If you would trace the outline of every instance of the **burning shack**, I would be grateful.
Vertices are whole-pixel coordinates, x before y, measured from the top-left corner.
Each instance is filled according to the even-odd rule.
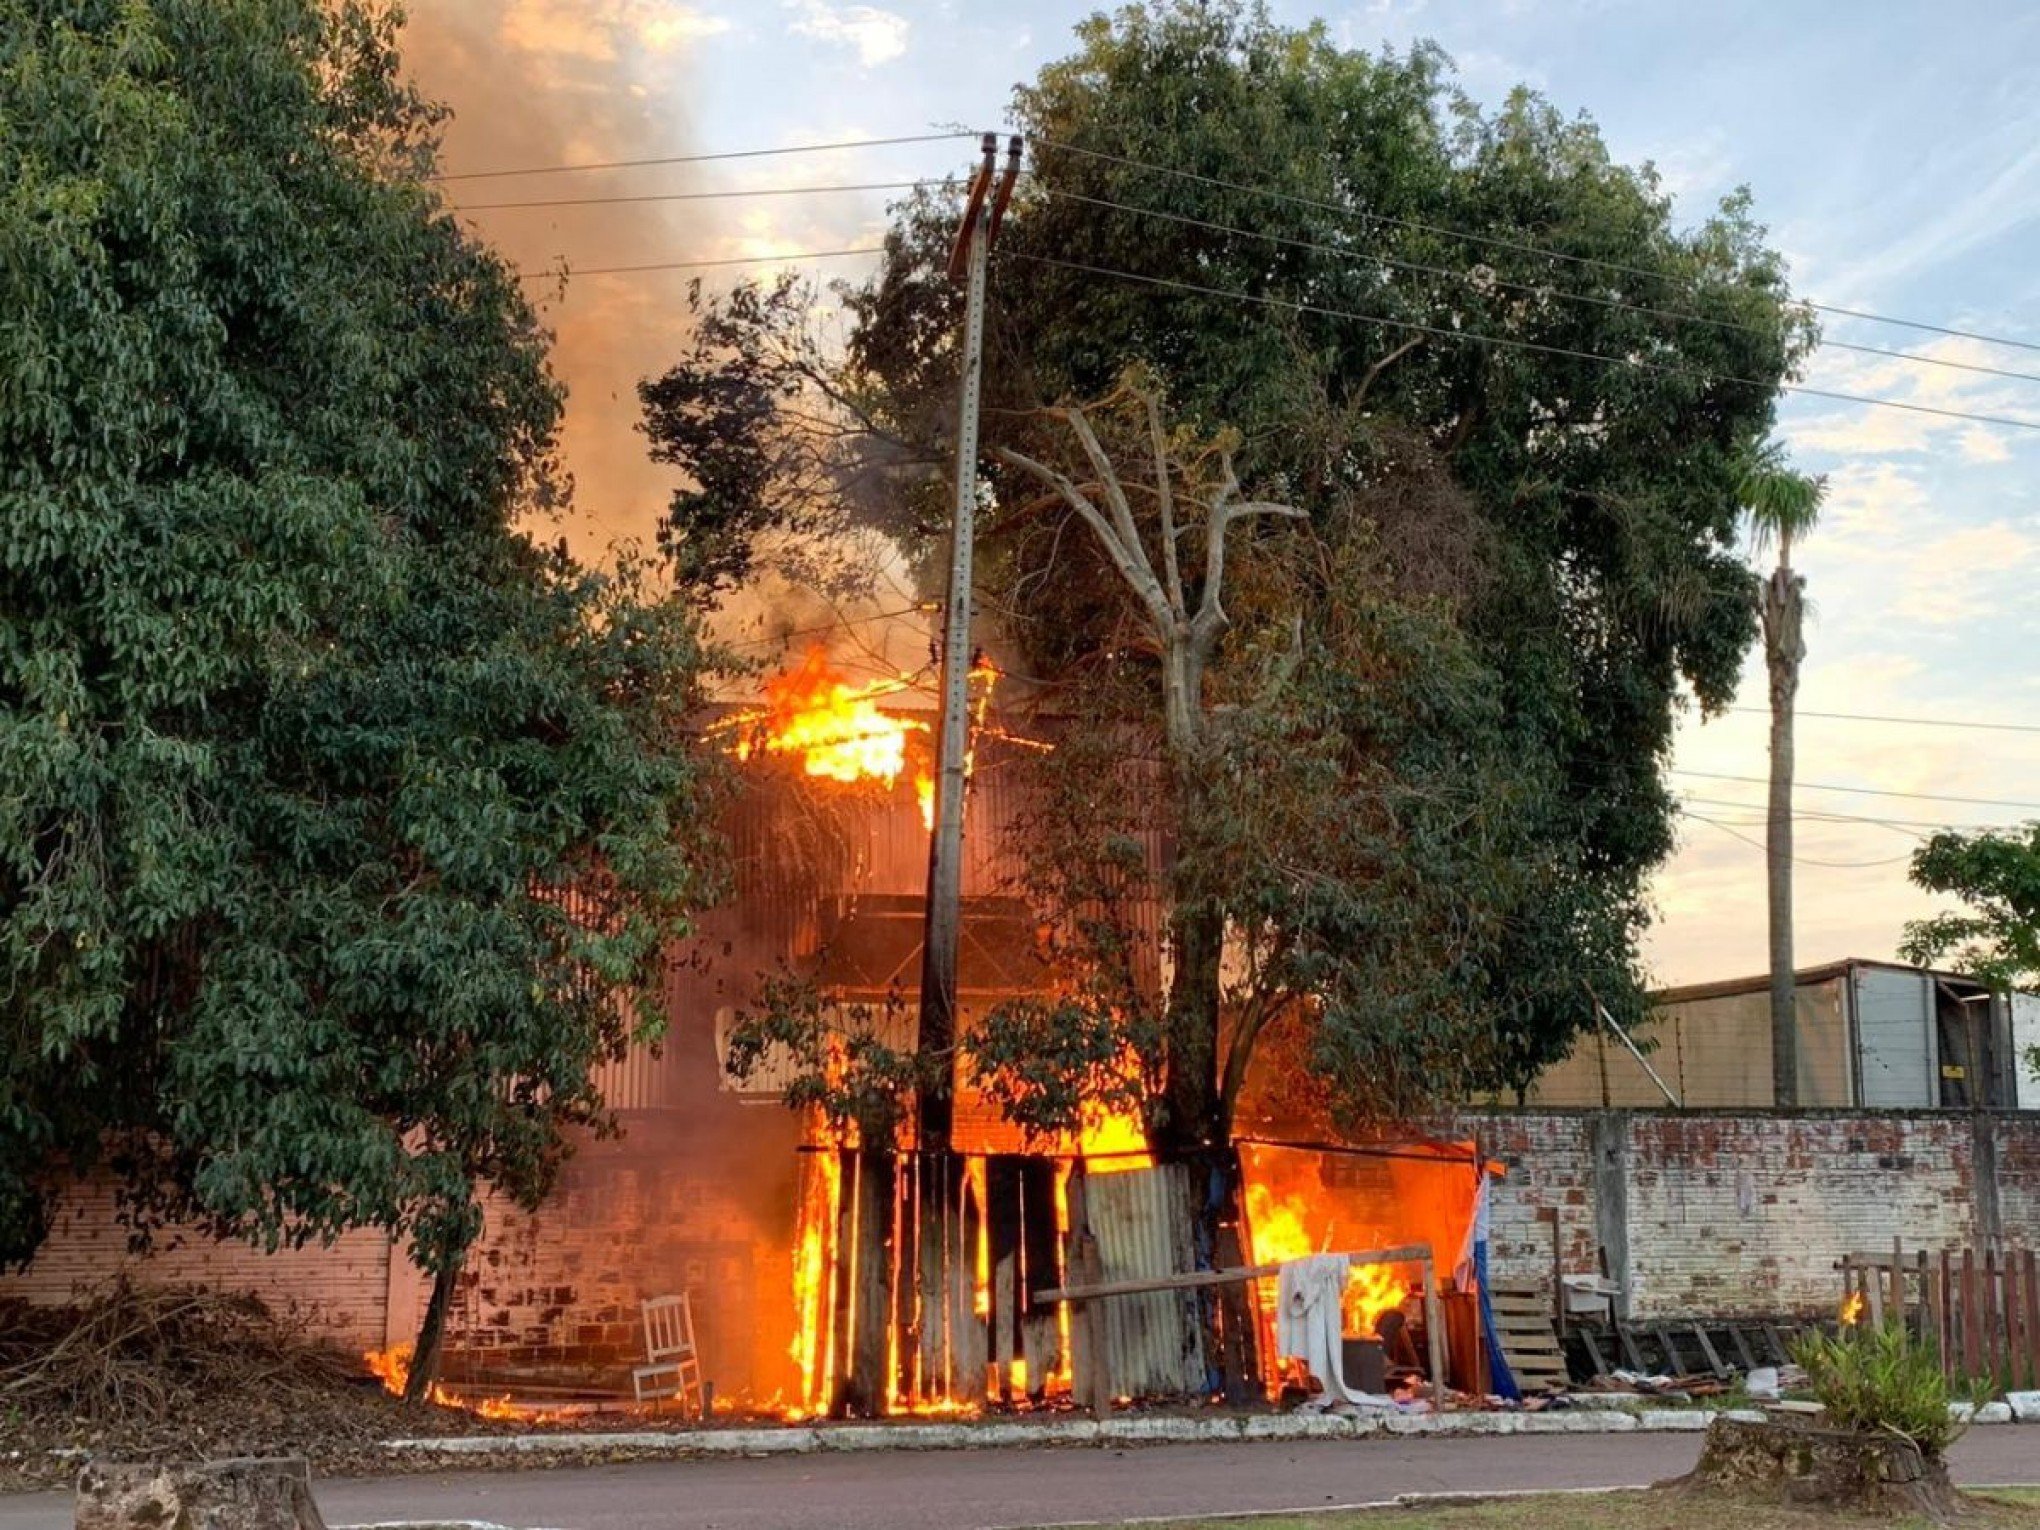
[[[618,1383],[643,1355],[640,1303],[665,1293],[687,1292],[704,1370],[724,1404],[790,1414],[969,1410],[1074,1395],[1078,1402],[1275,1388],[1276,1264],[1323,1252],[1424,1249],[1430,1257],[1360,1268],[1344,1289],[1343,1331],[1363,1343],[1409,1324],[1427,1340],[1455,1321],[1432,1298],[1469,1243],[1483,1167],[1467,1144],[1307,1150],[1269,1139],[1241,1144],[1245,1216],[1212,1241],[1202,1203],[1212,1188],[1183,1166],[1151,1167],[1137,1122],[1099,1116],[1077,1140],[1028,1141],[985,1099],[958,1087],[951,1153],[867,1152],[784,1102],[802,1061],[771,1049],[732,1072],[731,1039],[776,983],[797,982],[843,1016],[843,1025],[901,1053],[913,1051],[927,864],[931,717],[906,707],[902,684],[855,685],[817,650],[767,685],[763,701],[722,724],[747,776],[729,817],[735,893],[669,966],[666,1038],[610,1066],[601,1082],[624,1132],[581,1146],[554,1198],[535,1215],[494,1207],[451,1314],[444,1372],[455,1386],[532,1390]],[[994,1005],[1042,994],[1049,968],[1007,849],[1026,811],[1019,759],[1042,744],[986,725],[995,677],[974,677],[978,733],[967,805],[958,991],[960,1044]],[[1254,1282],[1218,1282],[1214,1272],[1254,1267],[1271,1273]],[[1435,1371],[1442,1362],[1405,1342],[1413,1370]],[[1139,919],[1159,978],[1160,927]],[[1144,1288],[1086,1300],[1096,1286]]]

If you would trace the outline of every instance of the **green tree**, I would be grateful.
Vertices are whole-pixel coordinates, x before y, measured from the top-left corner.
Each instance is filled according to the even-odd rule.
[[[1792,567],[1792,546],[1814,527],[1825,495],[1827,481],[1791,470],[1780,443],[1766,442],[1750,455],[1738,487],[1758,552],[1775,545],[1778,562],[1759,587],[1759,613],[1768,677],[1771,714],[1767,884],[1774,1089],[1777,1102],[1788,1105],[1798,1100],[1792,882],[1794,738],[1793,717],[1800,672],[1806,652],[1803,633],[1805,578]]]
[[[2040,823],[2018,829],[1969,834],[1946,831],[1935,834],[1914,854],[1909,877],[1921,889],[1962,899],[1966,909],[1908,923],[1900,950],[1906,959],[1921,965],[1949,964],[2000,993],[2040,985]]]
[[[1593,987],[1621,1019],[1641,1015],[1635,944],[1648,916],[1644,884],[1673,844],[1673,800],[1661,776],[1685,693],[1709,711],[1729,702],[1757,625],[1753,581],[1741,555],[1742,467],[1770,431],[1776,392],[1814,338],[1740,192],[1696,229],[1680,231],[1653,171],[1613,163],[1592,124],[1520,90],[1489,115],[1456,93],[1437,51],[1374,55],[1337,48],[1322,27],[1282,28],[1247,4],[1157,0],[1083,22],[1075,49],[1016,95],[1033,162],[999,234],[987,331],[985,443],[991,498],[979,520],[981,598],[1053,705],[1103,742],[1090,751],[1065,738],[1058,759],[1111,758],[1122,730],[1159,726],[1169,660],[1107,545],[1016,456],[1050,463],[1095,498],[1104,478],[1052,413],[1107,396],[1130,365],[1151,377],[1185,443],[1231,437],[1237,479],[1301,513],[1236,531],[1217,664],[1179,697],[1237,711],[1237,760],[1203,778],[1244,782],[1246,760],[1296,767],[1285,788],[1213,813],[1135,786],[1139,823],[1068,812],[1040,835],[1043,885],[1067,884],[1067,920],[1118,942],[1091,911],[1130,867],[1129,832],[1178,837],[1180,876],[1207,864],[1214,889],[1265,866],[1267,836],[1315,825],[1270,930],[1317,921],[1326,960],[1396,934],[1403,944],[1371,998],[1375,1013],[1425,1020],[1447,988],[1481,1041],[1456,1022],[1395,1055],[1396,1026],[1361,1027],[1358,1005],[1306,1010],[1357,1017],[1303,1052],[1334,1099],[1366,1101],[1386,1073],[1405,1102],[1466,1086],[1520,1089],[1570,1045]],[[831,432],[941,446],[954,415],[960,292],[947,276],[955,198],[929,193],[897,209],[880,278],[844,295],[852,316],[848,355],[829,390]],[[1171,890],[1172,993],[1159,1001],[1160,1142],[1184,1149],[1223,1137],[1230,1010],[1221,958],[1241,902],[1203,900]],[[914,548],[932,549],[945,527],[938,479],[898,482],[885,524]],[[1324,833],[1338,803],[1382,804],[1384,829],[1368,847]],[[1281,672],[1282,702],[1252,709],[1232,687]],[[1095,1076],[1108,1049],[1096,1037],[1072,1048],[1071,1069]],[[1207,862],[1184,837],[1197,822],[1222,826]],[[1141,429],[1108,454],[1138,479]],[[1204,571],[1182,569],[1186,610],[1202,604]],[[1343,755],[1290,747],[1306,736],[1353,743]]]
[[[63,1180],[98,1168],[120,1175],[139,1226],[174,1215],[273,1246],[383,1226],[437,1279],[414,1384],[423,1387],[454,1274],[479,1227],[482,1189],[533,1204],[558,1172],[571,1128],[604,1123],[590,1069],[648,1030],[663,948],[710,886],[699,806],[712,783],[682,722],[702,660],[687,612],[644,596],[641,570],[593,574],[515,530],[516,516],[560,501],[551,447],[560,403],[541,331],[510,270],[470,238],[429,189],[438,114],[399,82],[393,17],[361,4],[290,0],[0,0],[0,585],[0,1255],[31,1257]]]
[[[1239,3],[1152,3],[1084,22],[1075,51],[1017,94],[1034,166],[1001,231],[989,337],[989,445],[1013,445],[1041,401],[1097,398],[1131,360],[1148,366],[1193,429],[1238,431],[1238,473],[1321,524],[1367,500],[1384,424],[1399,422],[1473,508],[1480,579],[1453,619],[1496,698],[1488,746],[1517,763],[1525,854],[1554,892],[1514,910],[1496,947],[1463,975],[1493,1029],[1494,1084],[1519,1087],[1566,1048],[1586,1013],[1583,976],[1623,1015],[1640,1011],[1634,942],[1647,917],[1643,885],[1672,845],[1672,800],[1661,777],[1682,690],[1711,710],[1729,700],[1755,627],[1750,575],[1738,555],[1741,465],[1770,428],[1775,392],[1813,338],[1740,193],[1695,231],[1679,232],[1652,171],[1614,164],[1593,127],[1520,90],[1489,116],[1450,89],[1447,62],[1433,50],[1375,56],[1336,48],[1322,28],[1286,29]],[[956,294],[943,273],[954,210],[933,197],[901,210],[879,281],[853,298],[852,372],[891,384],[890,418],[939,421],[953,377]],[[1085,675],[1119,645],[1110,577],[1066,542],[1043,578],[1054,535],[1006,471],[994,473],[1002,507],[982,522],[994,608],[1016,609],[1029,672],[1052,678]],[[1436,572],[1415,528],[1399,525],[1383,537],[1381,599],[1411,599]],[[1195,1115],[1217,1105],[1218,1081],[1183,1082],[1176,1106]],[[1175,979],[1213,992],[1208,963],[1177,962]],[[1194,1040],[1199,1055],[1220,1022],[1202,998]]]

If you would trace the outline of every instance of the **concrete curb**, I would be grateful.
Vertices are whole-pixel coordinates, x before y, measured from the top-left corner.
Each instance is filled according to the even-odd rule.
[[[438,1437],[385,1441],[384,1448],[397,1453],[458,1456],[566,1454],[621,1450],[657,1457],[763,1456],[810,1453],[1258,1441],[1347,1440],[1373,1436],[1440,1437],[1700,1432],[1718,1415],[1749,1423],[1763,1420],[1761,1411],[1646,1408],[1624,1411],[1586,1408],[1535,1413],[1380,1414],[1376,1415],[1291,1414],[1183,1416],[1139,1415],[1063,1419],[872,1423],[697,1430]],[[1974,1423],[1987,1426],[2011,1420],[2011,1409],[1992,1406],[1978,1410]]]

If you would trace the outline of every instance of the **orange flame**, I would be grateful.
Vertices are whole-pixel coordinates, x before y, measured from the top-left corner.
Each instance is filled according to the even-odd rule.
[[[1254,1264],[1275,1264],[1329,1250],[1330,1233],[1314,1241],[1305,1226],[1309,1207],[1300,1200],[1278,1197],[1267,1185],[1252,1182],[1246,1189],[1247,1221]],[[1391,1265],[1361,1265],[1353,1268],[1343,1295],[1342,1311],[1345,1328],[1362,1338],[1375,1336],[1379,1319],[1404,1304],[1412,1290]]]
[[[884,680],[854,687],[831,665],[825,646],[813,645],[797,666],[764,682],[764,706],[731,721],[747,728],[733,749],[740,761],[760,752],[795,756],[806,776],[849,784],[876,783],[891,788],[904,778],[911,781],[925,828],[933,825],[936,784],[929,764],[928,721],[892,715],[880,709],[877,699],[908,690],[909,680]],[[967,778],[974,763],[975,736],[983,727],[1000,671],[981,657],[970,669],[972,730],[964,766]]]
[[[1839,1315],[1840,1322],[1845,1326],[1854,1326],[1860,1322],[1866,1305],[1866,1299],[1863,1293],[1859,1291],[1849,1293],[1842,1303]]]
[[[500,1396],[470,1400],[451,1392],[435,1381],[428,1388],[427,1399],[432,1405],[472,1412],[489,1419],[528,1419],[542,1416],[535,1411],[517,1408],[507,1393]],[[367,1369],[380,1380],[385,1391],[397,1397],[405,1395],[415,1346],[407,1343],[387,1349],[365,1351],[363,1357]]]
[[[797,1324],[791,1352],[800,1369],[802,1402],[809,1408],[825,1407],[831,1380],[827,1338],[829,1308],[827,1230],[834,1225],[841,1204],[841,1164],[834,1154],[820,1153],[809,1159],[815,1177],[811,1193],[802,1197],[794,1273]]]
[[[907,772],[909,735],[928,731],[925,723],[890,716],[878,708],[874,698],[903,690],[903,683],[884,681],[853,688],[831,667],[825,647],[815,644],[795,668],[765,681],[765,707],[742,720],[758,724],[759,738],[744,737],[735,748],[739,759],[748,759],[755,750],[796,756],[807,776],[849,783],[876,781],[891,787]]]

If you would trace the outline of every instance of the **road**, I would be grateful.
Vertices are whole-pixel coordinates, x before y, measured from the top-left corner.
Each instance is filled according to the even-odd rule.
[[[558,1471],[485,1472],[317,1483],[315,1497],[334,1526],[406,1520],[483,1520],[527,1530],[985,1530],[1205,1514],[1318,1509],[1418,1492],[1551,1489],[1642,1484],[1683,1473],[1698,1458],[1698,1434],[1612,1435],[1346,1441],[831,1454],[740,1460],[692,1460]],[[1954,1475],[1965,1484],[2040,1483],[2040,1430],[2003,1426],[1973,1430],[1953,1451]],[[0,1496],[0,1530],[68,1530],[72,1520],[68,1495]]]

